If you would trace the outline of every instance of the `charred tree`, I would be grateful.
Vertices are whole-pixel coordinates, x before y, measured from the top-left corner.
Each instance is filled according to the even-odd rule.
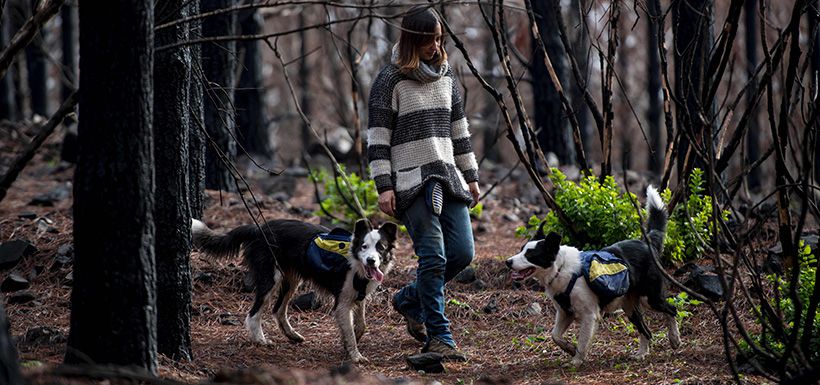
[[[820,90],[820,79],[817,78],[820,76],[820,0],[813,0],[807,12],[809,20],[810,31],[811,35],[810,40],[812,48],[810,49],[811,55],[810,59],[812,76],[812,90],[811,95],[817,95],[818,90]],[[815,135],[814,160],[814,178],[816,183],[820,185],[820,123],[816,119],[814,131]]]
[[[27,79],[30,95],[31,107],[32,113],[44,117],[49,116],[47,90],[47,58],[45,52],[46,30],[42,27],[33,39],[25,49],[26,64],[28,77]],[[34,14],[39,0],[30,0],[31,14]]]
[[[756,68],[759,63],[757,54],[759,35],[757,24],[758,18],[757,13],[758,7],[757,0],[746,0],[744,5],[745,9],[745,34],[746,64],[747,74],[749,77],[750,87],[746,94],[746,98],[749,109],[753,110],[756,103],[756,97],[758,86],[755,77],[755,72]],[[746,132],[746,157],[744,160],[744,166],[748,167],[760,158],[760,130],[758,119],[753,117],[749,122],[748,128]],[[755,168],[750,171],[747,179],[749,189],[753,191],[759,190],[761,186],[761,177],[759,168]]]
[[[588,76],[589,72],[588,65],[590,61],[589,54],[589,47],[590,47],[588,26],[585,20],[586,15],[585,10],[588,5],[588,0],[570,1],[570,24],[577,27],[572,35],[573,45],[575,48],[575,59],[584,78],[584,84],[588,86],[589,82]],[[589,153],[591,144],[594,140],[594,133],[591,125],[589,108],[584,99],[584,91],[577,82],[570,81],[568,85],[572,101],[573,108],[576,114],[581,130],[582,140],[585,152]]]
[[[535,130],[539,131],[537,137],[539,145],[544,153],[553,152],[561,164],[572,164],[575,160],[574,145],[569,123],[565,116],[559,94],[552,81],[544,61],[543,52],[533,43],[533,57],[530,63],[530,69],[533,81],[534,113]],[[562,84],[566,84],[569,76],[569,67],[555,19],[563,16],[556,13],[555,0],[532,1],[533,10],[540,34],[557,76]]]
[[[207,81],[204,91],[204,114],[205,126],[208,136],[205,145],[205,188],[227,191],[237,191],[230,167],[236,156],[235,123],[234,89],[236,82],[236,41],[231,41],[205,43],[202,47],[202,68]],[[235,11],[205,18],[202,22],[203,37],[230,36],[236,34],[237,18]],[[202,13],[233,7],[235,0],[202,0],[200,4]]]
[[[241,42],[243,63],[238,87],[235,93],[237,114],[237,122],[238,140],[246,152],[268,158],[272,158],[272,151],[268,129],[268,120],[265,115],[265,111],[262,75],[262,59],[258,39]],[[263,32],[263,20],[257,9],[240,14],[242,19],[240,23],[242,35],[256,35]]]
[[[693,150],[690,156],[689,167],[684,164],[691,145],[689,137],[696,140],[696,144],[705,149],[712,145],[711,138],[704,138],[705,126],[713,124],[714,114],[714,101],[703,99],[704,91],[709,74],[706,73],[709,59],[709,52],[713,45],[714,37],[712,31],[714,12],[713,0],[679,0],[672,3],[672,13],[674,41],[675,79],[675,92],[678,103],[676,117],[678,129],[684,131],[679,143],[678,160],[678,174],[682,181],[693,167],[705,168]]]
[[[2,303],[0,303],[0,383],[12,385],[21,385],[24,383],[21,374],[18,362],[17,353],[17,349],[13,340],[10,334],[10,326],[6,317],[5,310]]]
[[[307,62],[307,52],[308,48],[307,41],[307,31],[302,29],[299,33],[300,45],[300,66],[298,82],[302,91],[300,103],[300,106],[305,116],[310,116],[311,112],[311,103],[309,79],[310,69]],[[302,126],[301,135],[303,150],[306,151],[310,148],[312,134],[308,125],[305,121]],[[300,27],[304,27],[307,23],[304,12],[299,12],[299,23]]]
[[[660,0],[648,0],[647,5],[647,27],[648,33],[647,54],[648,58],[647,69],[647,91],[648,99],[647,118],[651,151],[648,154],[648,168],[656,177],[661,174],[664,161],[664,148],[661,138],[662,134],[662,95],[659,42],[659,28],[662,18]]]
[[[192,218],[201,219],[204,210],[205,186],[205,145],[206,147],[204,120],[204,90],[203,85],[205,81],[203,74],[201,45],[192,45],[190,49],[192,69],[191,80],[187,83],[189,96],[189,156],[188,163],[189,189],[189,204]],[[197,39],[202,37],[202,21],[197,20],[189,23],[189,34],[191,39]],[[188,2],[189,14],[194,15],[199,14],[201,9],[200,0],[192,0]]]
[[[157,372],[154,232],[154,182],[152,132],[153,98],[152,70],[153,66],[153,2],[131,0],[88,4],[80,8],[80,42],[81,94],[78,138],[79,150],[74,182],[73,230],[76,254],[74,265],[74,284],[71,296],[71,319],[65,359],[66,363],[85,363],[131,365]]]
[[[14,122],[18,119],[17,114],[17,105],[15,97],[15,88],[13,80],[13,73],[14,67],[12,66],[0,80],[0,119],[6,119]],[[9,12],[5,11],[0,18],[0,47],[7,47],[10,39],[10,17]],[[10,7],[6,3],[5,7]]]
[[[154,70],[154,125],[155,171],[156,179],[163,182],[156,185],[154,219],[156,229],[157,313],[157,351],[175,360],[192,360],[190,330],[192,281],[189,255],[191,247],[188,160],[190,119],[188,83],[191,79],[192,68],[190,46],[184,46],[156,52]],[[182,19],[189,16],[186,0],[171,0],[158,3],[154,20],[158,24],[166,20]],[[189,40],[189,24],[178,24],[156,32],[155,46],[168,45]]]
[[[76,89],[77,71],[77,65],[76,44],[77,34],[76,30],[77,10],[76,5],[68,0],[61,9],[61,37],[62,57],[61,59],[63,76],[61,84],[61,100],[65,101],[70,94]]]

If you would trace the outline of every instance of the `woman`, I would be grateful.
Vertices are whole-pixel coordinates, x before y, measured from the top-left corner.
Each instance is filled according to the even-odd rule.
[[[444,285],[472,261],[474,249],[468,206],[473,206],[479,199],[478,173],[458,84],[449,66],[443,44],[442,25],[438,13],[426,6],[417,6],[408,11],[402,21],[400,41],[393,49],[391,63],[383,68],[372,85],[369,103],[368,153],[372,177],[379,192],[379,208],[387,214],[402,220],[410,234],[419,263],[415,280],[397,292],[393,298],[393,307],[406,319],[408,332],[425,345],[421,352],[437,352],[452,360],[466,360],[466,356],[458,350],[445,315]]]

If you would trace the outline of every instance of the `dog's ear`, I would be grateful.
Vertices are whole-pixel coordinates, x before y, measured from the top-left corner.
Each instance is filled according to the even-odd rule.
[[[547,252],[551,254],[557,254],[560,248],[562,237],[561,235],[555,232],[550,232],[546,237],[543,242],[545,245]]]
[[[362,240],[366,234],[371,230],[371,226],[368,220],[364,219],[359,219],[354,226],[354,234],[355,238]]]
[[[536,232],[531,241],[536,241],[541,240],[546,238],[543,230],[547,220],[543,220],[538,227]]]
[[[397,238],[398,227],[395,223],[391,222],[385,222],[379,227],[379,232],[382,237],[387,240],[390,245],[394,244]]]

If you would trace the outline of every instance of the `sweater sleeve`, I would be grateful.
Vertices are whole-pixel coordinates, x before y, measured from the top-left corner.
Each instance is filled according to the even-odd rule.
[[[392,172],[391,155],[391,137],[395,125],[396,113],[393,107],[392,99],[393,87],[386,67],[379,74],[372,85],[369,98],[368,109],[369,116],[368,120],[367,147],[371,178],[373,179],[379,193],[393,189],[391,177]]]
[[[471,136],[464,110],[463,103],[459,87],[459,82],[453,76],[451,118],[451,134],[456,165],[461,171],[467,183],[478,181],[478,167],[476,159],[472,149],[471,140]]]

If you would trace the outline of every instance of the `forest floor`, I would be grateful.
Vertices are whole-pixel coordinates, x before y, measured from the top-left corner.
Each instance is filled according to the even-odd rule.
[[[473,263],[479,283],[450,283],[447,288],[447,310],[457,342],[470,359],[463,363],[446,363],[445,374],[425,374],[409,370],[404,358],[419,351],[421,346],[406,333],[402,319],[389,305],[390,295],[413,278],[415,265],[410,240],[404,233],[400,238],[396,266],[369,301],[367,316],[368,330],[358,348],[370,361],[358,366],[356,377],[326,383],[419,383],[470,384],[474,383],[565,384],[720,384],[733,382],[725,356],[719,322],[705,305],[692,306],[681,324],[682,347],[671,349],[659,316],[650,313],[647,320],[654,334],[651,352],[643,362],[630,357],[638,348],[638,337],[623,315],[604,318],[585,365],[576,370],[565,366],[571,358],[553,343],[549,336],[554,317],[551,301],[532,283],[513,286],[502,260],[518,251],[523,241],[514,237],[515,229],[533,213],[501,188],[493,200],[487,200],[482,218],[475,220],[476,257]],[[0,271],[0,281],[13,271],[29,279],[34,300],[21,304],[7,303],[6,309],[25,374],[33,383],[49,383],[55,379],[48,374],[63,360],[69,328],[71,281],[71,264],[56,263],[57,254],[65,254],[72,241],[72,212],[70,195],[73,167],[57,161],[56,144],[48,142],[18,179],[0,205],[0,242],[24,238],[38,249],[10,270]],[[181,364],[160,356],[159,374],[165,379],[191,383],[215,381],[236,369],[274,372],[286,369],[302,383],[313,383],[310,376],[326,376],[328,369],[339,368],[345,359],[327,297],[318,311],[290,311],[291,325],[307,339],[303,344],[292,344],[277,330],[270,315],[263,324],[273,344],[264,347],[251,343],[242,324],[254,294],[241,291],[244,272],[239,260],[207,260],[195,251],[191,257],[194,282],[191,328],[194,360]],[[263,192],[257,194],[267,219],[294,218],[318,224],[312,185],[303,178],[296,183],[293,197],[284,203]],[[226,230],[249,222],[246,209],[237,195],[208,191],[209,201],[203,220],[215,230]],[[63,190],[63,196],[51,206],[30,205],[34,197]],[[233,383],[276,383],[270,375],[241,380],[234,378]],[[36,328],[49,328],[48,338],[30,338]],[[743,376],[750,383],[765,383],[760,377]],[[485,309],[492,301],[498,309],[487,313]],[[10,154],[8,145],[3,145],[3,154]],[[569,331],[574,335],[578,328],[575,324]]]

